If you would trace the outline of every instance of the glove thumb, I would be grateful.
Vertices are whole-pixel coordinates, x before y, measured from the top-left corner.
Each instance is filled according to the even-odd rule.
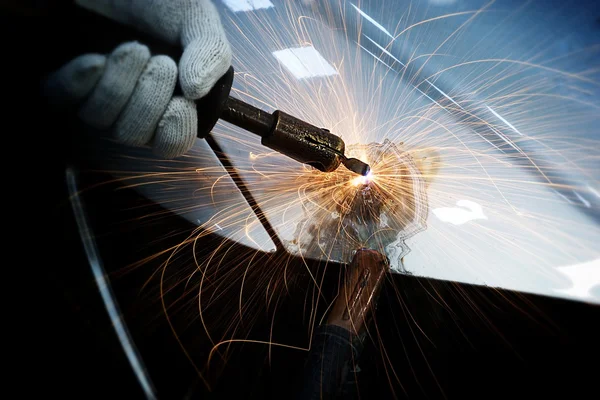
[[[186,98],[195,100],[205,96],[219,79],[225,74],[231,65],[232,55],[231,49],[226,37],[217,9],[210,0],[187,0],[188,6],[188,12],[183,15],[184,19],[182,29],[182,43],[184,47],[184,52],[179,64],[180,84]]]

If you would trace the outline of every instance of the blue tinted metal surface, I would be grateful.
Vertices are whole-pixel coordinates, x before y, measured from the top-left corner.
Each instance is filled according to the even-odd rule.
[[[413,159],[427,185],[427,229],[405,240],[410,252],[402,259],[392,254],[392,266],[399,272],[600,303],[600,217],[599,148],[600,132],[600,13],[596,2],[436,0],[422,1],[256,1],[217,1],[234,53],[235,81],[233,95],[268,111],[279,109],[340,134],[348,146],[390,141]],[[280,155],[269,153],[253,135],[221,122],[213,134],[247,184],[289,252],[308,257],[331,257],[331,252],[303,254],[296,244],[303,239],[297,225],[306,218],[307,198],[298,188],[309,170]],[[256,248],[274,248],[265,232],[246,234],[248,227],[261,231],[257,221],[249,222],[248,207],[240,196],[228,197],[222,213],[212,210],[205,182],[187,182],[188,188],[197,188],[197,203],[209,207],[193,218],[203,224],[230,224],[239,234],[231,239],[251,238]],[[210,161],[191,156],[185,162],[215,169]],[[148,186],[149,197],[158,195]],[[224,173],[221,183],[230,179]]]

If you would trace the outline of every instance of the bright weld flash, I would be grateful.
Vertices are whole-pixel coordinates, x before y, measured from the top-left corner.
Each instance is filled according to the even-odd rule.
[[[365,176],[359,176],[352,179],[352,183],[354,186],[365,185],[369,183],[374,180],[373,172],[371,171]]]

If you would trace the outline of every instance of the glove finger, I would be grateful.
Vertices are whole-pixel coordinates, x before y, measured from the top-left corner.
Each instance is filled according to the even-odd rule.
[[[109,56],[106,62],[105,71],[93,92],[80,108],[79,115],[84,122],[96,129],[106,129],[113,125],[129,99],[139,78],[150,58],[150,53],[147,47],[136,42],[129,42],[118,46]]]
[[[153,143],[153,152],[159,156],[166,159],[170,159],[178,157],[190,150],[194,144],[197,133],[197,113],[195,103],[191,100],[180,97],[174,97],[170,102],[157,128]]]
[[[121,143],[134,146],[142,146],[147,144],[151,141],[158,123],[165,111],[174,91],[177,79],[177,65],[170,57],[159,55],[151,58],[140,77],[128,103],[119,117],[114,127],[114,137]]]
[[[208,0],[189,1],[188,12],[183,16],[182,37],[182,43],[185,49],[179,64],[181,89],[187,99],[198,99],[206,95],[218,80],[227,71],[231,64],[232,55],[230,46],[228,42],[216,7]]]
[[[64,107],[77,104],[83,100],[89,94],[99,81],[105,69],[106,59],[105,55],[93,54],[87,54],[78,57],[72,60],[50,75],[44,84],[44,93],[55,106]]]

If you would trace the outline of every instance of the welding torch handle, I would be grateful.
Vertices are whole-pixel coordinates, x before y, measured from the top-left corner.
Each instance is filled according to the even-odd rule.
[[[220,79],[207,96],[197,102],[197,108],[199,124],[198,137],[205,138],[212,130],[217,121],[221,119],[255,134],[261,137],[261,144],[285,155],[295,160],[312,166],[323,172],[331,172],[335,170],[342,164],[350,170],[365,177],[370,171],[369,165],[355,158],[349,158],[344,155],[345,145],[341,138],[331,133],[326,129],[315,126],[279,110],[269,113],[236,98],[230,96],[234,73],[232,66],[226,74]]]
[[[272,113],[264,111],[230,95],[235,70],[231,67],[206,96],[196,102],[198,115],[198,138],[205,138],[209,135],[219,119],[244,129],[261,137],[261,144],[285,155],[295,160],[312,166],[324,172],[331,172],[338,168],[340,164],[346,160],[344,155],[345,145],[342,139],[325,129],[317,127],[281,111],[277,110]]]
[[[341,163],[353,172],[365,176],[369,171],[369,166],[361,161],[354,158],[348,158],[344,155],[345,145],[342,139],[325,129],[317,127],[281,111],[277,110],[272,113],[267,112],[236,98],[230,96],[234,73],[232,66],[226,74],[220,79],[207,96],[197,101],[198,122],[198,137],[205,138],[212,130],[216,123],[220,119],[260,136],[262,145],[281,153],[295,160],[312,166],[323,172],[331,172],[337,169]]]
[[[355,158],[348,158],[344,155],[345,145],[341,138],[332,134],[326,129],[316,127],[290,115],[278,110],[271,114],[233,97],[228,97],[219,118],[262,137],[261,143],[266,146],[301,162],[312,166],[324,172],[331,172],[338,168],[341,163],[350,170],[358,174],[365,176],[369,173],[370,169],[369,165]]]
[[[261,137],[265,137],[268,136],[274,124],[275,120],[273,114],[269,113],[233,97],[229,97],[221,114],[220,119],[247,130]]]

